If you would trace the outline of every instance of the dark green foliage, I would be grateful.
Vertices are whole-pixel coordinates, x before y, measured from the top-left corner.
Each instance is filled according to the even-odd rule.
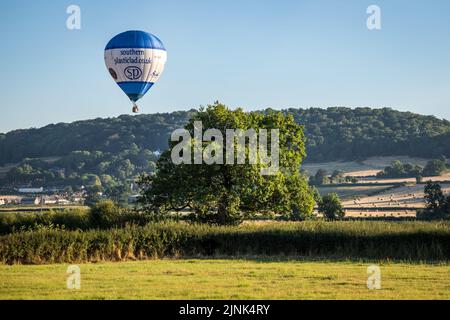
[[[440,185],[429,180],[424,188],[425,198],[427,206],[426,210],[418,215],[419,218],[428,218],[426,217],[435,218],[450,218],[450,195],[445,196]]]
[[[119,225],[121,219],[120,218],[122,214],[121,209],[116,206],[113,201],[109,200],[102,200],[93,205],[90,210],[89,214],[89,218],[90,226],[94,228],[106,228]]]
[[[111,200],[120,205],[124,206],[128,204],[128,196],[131,192],[131,189],[128,183],[123,184],[115,186],[109,189],[107,193]]]
[[[326,170],[322,169],[318,169],[315,175],[310,177],[309,182],[310,185],[315,186],[320,186],[325,184],[329,184],[331,182],[328,176],[328,174]]]
[[[334,184],[357,183],[358,179],[354,177],[349,176],[345,176],[345,172],[341,170],[334,170],[330,176],[327,171],[323,169],[318,169],[315,175],[309,177],[309,184],[312,186],[321,186],[329,184]]]
[[[321,201],[318,204],[318,209],[319,213],[323,214],[324,218],[328,220],[339,220],[343,218],[345,216],[345,212],[342,206],[339,196],[335,193],[331,193],[322,197]]]
[[[340,170],[334,170],[331,176],[331,183],[338,184],[347,182],[346,179],[344,171]]]
[[[426,158],[438,157],[444,154],[450,157],[450,122],[429,116],[422,116],[408,112],[401,112],[386,108],[380,109],[360,108],[352,109],[340,107],[321,109],[316,108],[306,109],[289,109],[285,111],[293,114],[297,122],[305,126],[305,133],[308,139],[307,146],[308,161],[358,160],[373,156],[388,156],[399,155],[418,156]]]
[[[32,159],[24,159],[20,165],[10,170],[6,176],[1,182],[14,185],[27,184],[31,183],[43,185],[45,180],[45,186],[79,186],[84,185],[91,193],[100,192],[104,192],[118,198],[122,202],[120,191],[116,189],[123,185],[128,185],[128,181],[132,181],[140,173],[153,171],[158,157],[159,156],[146,149],[139,150],[136,145],[128,150],[121,151],[115,154],[98,151],[93,152],[85,151],[75,151],[63,156],[55,161],[51,161]]]
[[[377,178],[404,178],[417,177],[422,175],[423,169],[422,167],[408,163],[403,163],[397,160],[392,162],[391,166],[386,167],[383,171],[377,174]]]
[[[291,256],[311,258],[354,259],[387,259],[448,261],[450,257],[450,239],[448,222],[433,223],[413,222],[396,223],[378,222],[302,222],[300,223],[275,223],[263,225],[246,225],[239,227],[224,227],[178,223],[151,224],[144,227],[127,227],[122,229],[81,231],[68,231],[45,228],[31,232],[19,232],[0,237],[0,262],[11,264],[18,263],[30,264],[94,262],[99,261],[116,261],[183,256],[184,257],[268,257]]]
[[[20,162],[25,158],[32,158],[68,155],[72,152],[82,150],[114,154],[130,150],[133,151],[134,146],[141,150],[163,150],[167,148],[167,140],[171,131],[184,126],[194,111],[187,112],[180,112],[135,116],[123,115],[117,118],[99,119],[74,122],[70,124],[62,123],[49,125],[39,129],[17,130],[7,133],[0,141],[0,164]]]
[[[95,228],[102,229],[107,229],[115,227],[123,227],[127,225],[145,225],[151,222],[151,218],[146,215],[132,210],[120,208],[109,201],[100,201],[90,209],[69,209],[61,211],[53,211],[38,213],[0,213],[0,234],[6,234],[22,230],[34,230],[42,227],[57,228],[61,228],[67,230],[87,230]]]
[[[447,161],[444,157],[444,159],[436,159],[428,161],[425,167],[423,168],[417,165],[413,165],[409,163],[403,163],[399,160],[392,162],[391,166],[386,167],[383,171],[377,174],[377,177],[382,178],[416,178],[416,181],[421,182],[423,176],[439,176],[447,170]]]
[[[310,189],[314,199],[315,203],[318,204],[320,203],[322,199],[321,195],[319,191],[315,186],[311,186]]]
[[[424,189],[426,204],[427,202],[427,207],[431,210],[438,210],[444,204],[445,198],[440,185],[437,183],[433,183],[432,181],[428,181]]]
[[[89,211],[82,209],[70,209],[62,211],[54,211],[38,213],[0,213],[0,234],[10,233],[14,231],[25,230],[31,230],[41,226],[59,226],[68,230],[85,229],[89,228]]]
[[[424,168],[422,174],[422,176],[439,176],[448,169],[447,166],[447,161],[444,157],[444,159],[435,159],[428,162]]]
[[[358,183],[358,178],[350,176],[345,176],[345,183],[349,183],[354,184]]]

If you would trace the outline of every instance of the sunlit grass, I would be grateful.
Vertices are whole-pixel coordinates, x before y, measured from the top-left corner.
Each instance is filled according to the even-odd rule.
[[[450,268],[449,264],[414,264],[386,263],[380,264],[382,290],[369,290],[366,285],[368,263],[348,262],[322,262],[275,260],[151,260],[138,262],[87,264],[81,264],[81,290],[70,290],[66,289],[67,265],[15,266],[0,266],[0,299],[450,299],[450,284],[449,280]]]

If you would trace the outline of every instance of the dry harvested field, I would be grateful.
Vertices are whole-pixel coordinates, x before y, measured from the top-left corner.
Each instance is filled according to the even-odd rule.
[[[419,165],[424,166],[429,159],[418,158],[414,158],[403,156],[395,156],[391,157],[372,157],[360,162],[344,162],[344,161],[317,163],[305,164],[301,167],[306,170],[311,174],[313,174],[319,169],[324,169],[330,173],[334,170],[340,170],[345,171],[347,175],[352,176],[369,176],[374,175],[385,168],[385,167],[390,165],[393,161],[398,160],[411,163],[415,165]]]
[[[424,185],[413,185],[398,187],[393,189],[389,188],[376,193],[376,195],[360,195],[368,191],[377,191],[376,187],[371,187],[375,189],[369,189],[369,187],[347,187],[325,188],[319,189],[322,193],[335,192],[339,194],[343,199],[343,205],[346,210],[346,217],[416,217],[416,210],[425,208],[424,189]],[[443,190],[446,194],[450,194],[450,183],[441,184]],[[350,193],[354,190],[359,190],[358,192]],[[344,189],[343,191],[339,189]]]
[[[328,193],[337,193],[343,200],[343,204],[346,210],[346,216],[351,217],[416,217],[416,209],[421,209],[425,207],[424,193],[424,184],[416,185],[416,178],[386,179],[378,179],[373,176],[396,160],[424,166],[428,160],[427,159],[403,157],[377,157],[375,158],[370,158],[360,163],[354,162],[333,162],[310,164],[303,166],[310,174],[314,174],[318,169],[324,169],[329,173],[335,170],[341,170],[345,172],[345,175],[359,177],[359,183],[370,183],[371,185],[363,186],[359,185],[355,186],[321,187],[318,189],[322,195]],[[450,181],[450,172],[437,177],[424,177],[422,181]],[[450,195],[450,183],[441,183],[444,192]],[[406,186],[392,188],[394,184],[405,183],[411,184]],[[381,186],[372,185],[375,183],[384,184]]]
[[[356,199],[342,201],[346,210],[346,216],[353,217],[416,217],[416,209],[420,209],[425,208],[424,191],[424,185],[411,185],[383,191],[374,196],[356,197]],[[442,189],[446,194],[450,194],[450,184],[442,184]]]

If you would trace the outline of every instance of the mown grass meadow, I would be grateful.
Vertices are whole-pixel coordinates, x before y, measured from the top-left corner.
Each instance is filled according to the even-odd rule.
[[[69,290],[66,286],[68,264],[63,264],[32,266],[26,265],[0,266],[0,299],[176,299],[369,299],[450,299],[450,286],[448,280],[450,269],[449,264],[380,263],[381,275],[381,290],[368,290],[366,283],[368,262],[305,261],[282,259],[232,260],[210,260],[184,259],[182,260],[159,260],[113,263],[81,264],[81,290]]]

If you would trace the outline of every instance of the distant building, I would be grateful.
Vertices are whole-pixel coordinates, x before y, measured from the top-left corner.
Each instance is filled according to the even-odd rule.
[[[58,200],[58,198],[54,196],[43,196],[42,198],[41,196],[40,204],[45,205],[49,205],[56,204]]]
[[[5,205],[6,203],[7,202],[3,199],[0,199],[0,205]]]
[[[17,196],[11,196],[5,195],[7,196],[2,196],[0,197],[0,201],[3,201],[5,206],[10,204],[15,205],[20,204],[21,200],[21,197]]]
[[[69,205],[72,203],[68,200],[63,198],[59,198],[61,199],[58,199],[57,204],[62,205]]]
[[[33,188],[23,187],[25,188],[20,188],[18,189],[19,193],[25,193],[29,194],[38,193],[42,193],[44,192],[44,188],[43,187],[37,188]]]
[[[71,197],[71,202],[75,204],[84,204],[85,198],[84,196],[80,195],[75,195]]]
[[[128,198],[128,204],[135,204],[140,196],[141,195],[130,195]]]
[[[40,198],[36,197],[24,197],[26,198],[22,198],[20,204],[23,205],[39,205],[40,203]]]
[[[40,197],[40,204],[45,205],[67,205],[72,204],[72,201],[69,200],[60,196],[55,195],[53,196],[44,196]]]

